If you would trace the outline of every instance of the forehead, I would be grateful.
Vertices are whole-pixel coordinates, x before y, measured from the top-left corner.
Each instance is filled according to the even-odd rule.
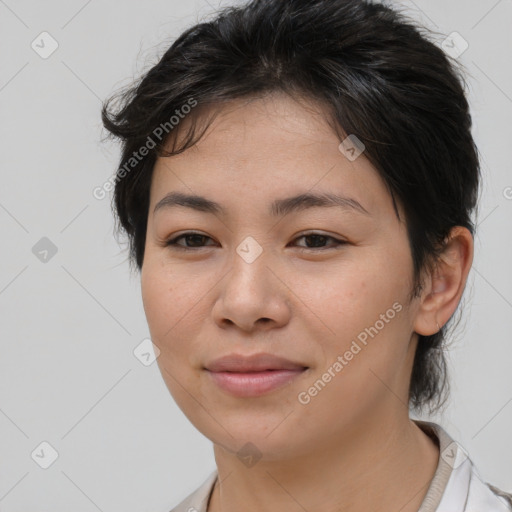
[[[331,193],[352,198],[376,215],[387,215],[392,209],[391,198],[383,180],[363,153],[352,161],[338,149],[342,140],[328,122],[328,114],[318,103],[297,101],[284,94],[275,94],[263,98],[236,100],[217,107],[213,120],[199,141],[192,147],[177,155],[158,158],[155,164],[151,188],[151,209],[169,192],[174,191],[206,197],[226,205],[235,204],[250,208],[255,204],[266,209],[270,200],[308,192]],[[178,138],[190,128],[191,118],[184,118],[179,128]],[[198,129],[201,134],[201,123],[208,115],[199,120]]]

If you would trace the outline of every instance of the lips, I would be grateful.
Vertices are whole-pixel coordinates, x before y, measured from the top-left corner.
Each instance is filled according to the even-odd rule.
[[[205,369],[210,378],[219,388],[233,396],[240,398],[253,398],[270,393],[290,384],[308,370],[307,366],[287,359],[269,354],[256,354],[249,356],[244,356],[237,354],[233,354],[217,359],[206,365]]]
[[[212,372],[233,372],[242,373],[259,372],[275,370],[290,370],[297,371],[306,369],[307,366],[287,359],[270,354],[264,353],[245,356],[238,354],[231,354],[215,360],[205,366],[206,369]]]

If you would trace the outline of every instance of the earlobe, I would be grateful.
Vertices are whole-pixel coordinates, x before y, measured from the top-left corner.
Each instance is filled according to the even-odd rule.
[[[440,255],[434,271],[427,277],[424,291],[414,324],[414,332],[426,336],[435,334],[440,330],[441,326],[446,324],[456,310],[462,296],[473,258],[473,236],[466,227],[456,226],[451,231],[445,242],[443,251]]]

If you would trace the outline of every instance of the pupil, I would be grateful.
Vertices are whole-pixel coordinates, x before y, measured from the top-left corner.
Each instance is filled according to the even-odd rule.
[[[325,241],[325,236],[321,235],[309,235],[305,238],[314,239],[321,239],[321,242],[323,241]],[[318,244],[312,244],[316,247],[318,247]],[[321,247],[322,243],[320,245]]]
[[[195,239],[197,243],[197,239],[203,239],[204,237],[204,235],[201,235],[195,234],[193,235],[188,235],[188,240],[192,239],[193,240]],[[192,242],[192,246],[194,243],[195,242]],[[200,242],[199,243],[201,246]]]

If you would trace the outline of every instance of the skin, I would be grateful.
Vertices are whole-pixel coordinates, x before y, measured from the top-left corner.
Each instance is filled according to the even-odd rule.
[[[295,511],[358,512],[370,510],[412,512],[419,509],[440,458],[437,446],[409,417],[407,403],[410,376],[418,335],[433,334],[451,318],[461,298],[473,257],[473,238],[466,228],[454,227],[439,265],[432,275],[426,274],[422,296],[408,303],[414,268],[404,224],[397,219],[385,184],[363,154],[352,162],[339,151],[340,140],[326,122],[321,106],[301,103],[281,94],[224,104],[202,140],[181,154],[157,160],[152,181],[144,261],[141,272],[142,298],[152,339],[161,351],[157,361],[170,393],[189,420],[213,443],[219,477],[209,504],[209,512]],[[203,367],[211,360],[232,353],[245,354],[269,352],[301,363],[309,369],[285,386],[259,397],[237,398],[216,387]],[[317,207],[275,218],[266,213],[272,200],[311,191],[335,192],[358,200],[371,215],[334,207]],[[397,302],[403,307],[308,404],[300,404],[297,394],[308,390],[366,328],[372,326]],[[152,212],[158,201],[171,191],[202,195],[226,208],[226,215],[206,213],[181,206]],[[249,264],[235,250],[248,235],[256,239],[264,252]],[[244,464],[236,453],[250,441],[262,456],[251,468]],[[192,248],[187,252],[165,245],[165,241],[187,231],[196,231],[208,238],[181,239],[179,245]],[[306,230],[347,242],[337,246],[334,240],[303,237]]]

